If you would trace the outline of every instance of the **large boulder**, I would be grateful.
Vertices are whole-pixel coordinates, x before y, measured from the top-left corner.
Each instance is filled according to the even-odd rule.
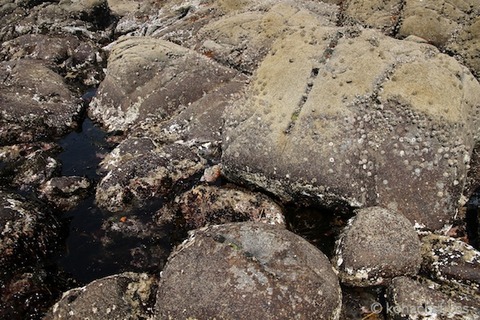
[[[76,98],[64,82],[63,78],[41,62],[32,60],[19,60],[0,63],[0,78],[4,79],[0,87],[0,145],[11,143],[32,141],[47,137],[54,137],[64,134],[77,126],[76,120],[83,109],[80,99]]]
[[[301,197],[328,206],[341,203],[355,207],[373,206],[377,205],[399,211],[411,221],[438,230],[451,219],[457,210],[475,137],[478,133],[479,120],[476,114],[480,109],[480,85],[468,70],[452,58],[441,53],[431,45],[392,39],[375,30],[319,27],[309,24],[302,30],[289,32],[275,42],[270,53],[261,63],[245,95],[227,108],[222,159],[226,176],[235,181],[246,182],[262,188],[288,201]],[[305,24],[312,22],[305,18]]]
[[[337,278],[327,258],[316,248],[298,236],[281,227],[255,223],[235,223],[198,229],[192,233],[190,237],[172,253],[166,266],[163,271],[158,290],[154,319],[179,319],[194,318],[247,319],[251,318],[274,319],[338,319],[341,307],[341,293]]]
[[[92,117],[104,124],[109,131],[126,130],[133,124],[151,118],[161,120],[167,119],[183,108],[196,101],[215,89],[223,85],[235,76],[235,72],[218,64],[203,56],[170,42],[148,37],[127,37],[118,41],[114,46],[108,59],[107,74],[91,104],[89,111]]]

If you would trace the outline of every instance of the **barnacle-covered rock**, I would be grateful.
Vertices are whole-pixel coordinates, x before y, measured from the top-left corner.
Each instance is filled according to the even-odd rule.
[[[352,218],[348,225],[344,230],[336,244],[335,255],[332,262],[338,271],[342,283],[353,286],[369,286],[385,284],[397,276],[416,275],[420,268],[421,260],[420,242],[412,224],[400,214],[380,207],[372,207],[356,210],[356,216]]]
[[[320,251],[300,237],[281,227],[259,223],[245,222],[206,227],[193,231],[188,239],[173,252],[162,274],[158,289],[154,319],[202,318],[219,318],[306,319],[338,319],[341,307],[341,294],[338,280],[328,260]]]

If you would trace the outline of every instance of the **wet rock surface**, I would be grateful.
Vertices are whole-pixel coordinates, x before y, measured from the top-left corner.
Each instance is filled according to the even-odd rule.
[[[338,271],[342,283],[352,286],[370,286],[386,284],[393,278],[400,275],[416,275],[420,269],[421,259],[420,241],[411,223],[399,213],[377,207],[357,209],[355,217],[351,219],[336,243],[335,255],[333,259],[333,264]]]
[[[155,319],[172,318],[209,318],[214,316],[219,318],[246,317],[261,317],[267,319],[288,318],[309,319],[313,318],[338,319],[341,305],[341,294],[337,278],[327,258],[317,249],[298,236],[282,228],[256,223],[235,223],[198,229],[172,254],[162,274],[157,296]]]
[[[108,319],[186,317],[184,309],[211,317],[319,318],[326,319],[445,318],[474,319],[478,311],[478,243],[479,129],[480,86],[478,82],[478,0],[458,1],[393,0],[209,1],[68,0],[54,1],[0,0],[0,211],[3,217],[0,290],[0,319],[104,318]],[[429,305],[453,305],[453,309],[426,314],[420,309],[399,310],[407,301]],[[418,242],[412,223],[422,239],[423,259],[418,276],[419,257]],[[173,248],[187,238],[188,229],[193,236],[171,254]],[[291,232],[308,240],[315,248]]]

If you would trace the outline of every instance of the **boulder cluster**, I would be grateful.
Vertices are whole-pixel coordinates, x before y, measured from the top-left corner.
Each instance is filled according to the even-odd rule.
[[[58,1],[0,0],[0,301],[0,318],[18,319],[480,319],[479,203],[471,206],[468,220],[464,206],[480,187],[480,0],[323,0],[188,0],[62,0]],[[71,233],[69,221],[71,210],[84,211],[84,219],[101,219],[98,230],[82,237],[101,246],[99,261],[108,258],[120,266],[107,276],[81,281],[62,267],[57,258]],[[95,155],[95,175],[69,173],[64,156],[65,136],[82,130],[82,123],[92,120],[105,131],[109,145]],[[77,156],[92,152],[78,143]]]

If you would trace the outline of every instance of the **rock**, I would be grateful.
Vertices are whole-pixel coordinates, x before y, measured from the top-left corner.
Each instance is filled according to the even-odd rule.
[[[44,319],[49,319],[53,320],[62,319],[113,319],[117,320],[124,319],[146,319],[151,311],[156,285],[155,277],[152,277],[144,273],[123,273],[96,280],[81,288],[75,288],[64,293],[62,297],[50,310]]]
[[[172,234],[172,228],[167,224],[158,225],[152,221],[153,211],[149,212],[148,208],[142,208],[141,214],[129,214],[122,216],[116,216],[105,219],[101,227],[103,234],[100,240],[102,245],[105,257],[111,261],[120,262],[116,264],[120,266],[122,271],[155,272],[162,269],[173,247],[172,241],[177,236]],[[180,234],[184,235],[185,231]]]
[[[225,175],[233,181],[252,184],[280,197],[285,201],[292,201],[301,197],[328,207],[340,204],[356,207],[381,206],[399,211],[411,221],[435,230],[439,229],[451,219],[458,207],[478,126],[478,118],[474,115],[480,109],[480,85],[467,69],[429,45],[391,39],[374,30],[326,28],[318,27],[313,31],[307,26],[308,33],[302,38],[302,31],[294,32],[276,41],[270,54],[263,60],[244,97],[227,108],[222,160]]]
[[[76,127],[76,121],[83,108],[80,102],[66,86],[61,76],[49,69],[39,61],[19,60],[20,61],[0,62],[0,78],[4,79],[0,88],[0,145],[11,144],[19,142],[28,142],[62,135]]]
[[[333,264],[338,271],[340,280],[346,285],[357,286],[368,286],[386,284],[394,277],[399,276],[417,275],[422,261],[420,247],[420,242],[412,224],[399,213],[378,207],[363,208],[356,211],[356,216],[351,219],[336,243],[335,255],[333,259]]]
[[[48,280],[51,276],[51,267],[48,271],[45,267],[45,259],[51,253],[60,237],[61,231],[60,224],[50,211],[40,203],[27,200],[21,196],[0,190],[0,319],[33,319],[38,316],[49,302],[58,292]]]
[[[92,41],[84,40],[80,40],[77,36],[67,34],[61,35],[26,34],[9,41],[3,42],[0,51],[0,56],[3,55],[5,60],[36,59],[56,65],[56,67],[69,83],[76,81],[86,86],[91,86],[98,85],[103,78],[102,66],[104,59],[102,50],[95,45]]]
[[[285,221],[283,209],[277,204],[266,196],[260,193],[255,193],[234,188],[199,185],[175,198],[172,208],[166,206],[161,209],[159,213],[161,220],[163,215],[168,215],[185,222],[185,228],[188,230],[196,229],[207,225],[222,224],[230,222],[252,221],[285,226]]]
[[[190,238],[174,251],[161,275],[157,297],[154,319],[207,318],[215,317],[222,318],[302,319],[338,319],[341,306],[341,293],[337,278],[327,258],[317,249],[298,236],[281,227],[255,223],[235,223],[199,229],[191,233]]]
[[[79,204],[81,200],[85,199],[88,195],[89,190],[92,187],[90,182],[87,178],[75,176],[63,176],[61,177],[55,177],[49,180],[40,186],[39,190],[44,198],[55,205],[55,207],[63,211],[71,210]]]
[[[394,279],[392,283],[387,290],[387,304],[385,310],[389,319],[460,319],[477,319],[480,311],[479,305],[480,299],[471,295],[465,295],[460,292],[445,288],[445,293],[441,291],[441,287],[433,282],[424,280],[421,282],[410,279],[406,277],[399,277]]]
[[[386,33],[403,39],[412,35],[422,38],[443,50],[450,52],[461,62],[466,64],[477,77],[480,75],[480,64],[478,63],[480,40],[478,29],[480,25],[480,8],[477,0],[457,1],[433,1],[411,0],[404,1],[398,0],[381,1],[377,0],[362,1],[351,0],[342,2],[344,23],[358,22],[366,26],[382,29]]]
[[[150,138],[133,138],[125,140],[107,156],[100,164],[101,168],[106,174],[99,183],[96,190],[96,199],[97,205],[112,212],[119,212],[137,204],[155,198],[168,196],[177,187],[181,190],[183,184],[196,175],[200,175],[205,166],[205,161],[192,151],[188,146],[178,143],[159,145]]]
[[[89,108],[90,115],[95,119],[103,123],[109,131],[122,130],[128,129],[131,125],[150,118],[162,120],[170,117],[180,109],[201,98],[210,92],[223,85],[235,76],[235,72],[219,65],[210,60],[192,51],[166,41],[148,37],[128,37],[120,40],[116,43],[111,52],[108,61],[106,78],[101,84]]]
[[[58,152],[58,146],[54,143],[39,142],[37,143],[31,143],[12,145],[0,147],[0,179],[5,185],[9,185],[24,190],[29,190],[36,189],[38,186],[59,173],[60,169],[60,165],[55,157]]]
[[[469,245],[459,240],[449,237],[431,234],[422,238],[422,247],[423,257],[422,270],[426,273],[433,279],[443,282],[456,284],[458,283],[467,285],[473,288],[480,289],[480,252]]]

